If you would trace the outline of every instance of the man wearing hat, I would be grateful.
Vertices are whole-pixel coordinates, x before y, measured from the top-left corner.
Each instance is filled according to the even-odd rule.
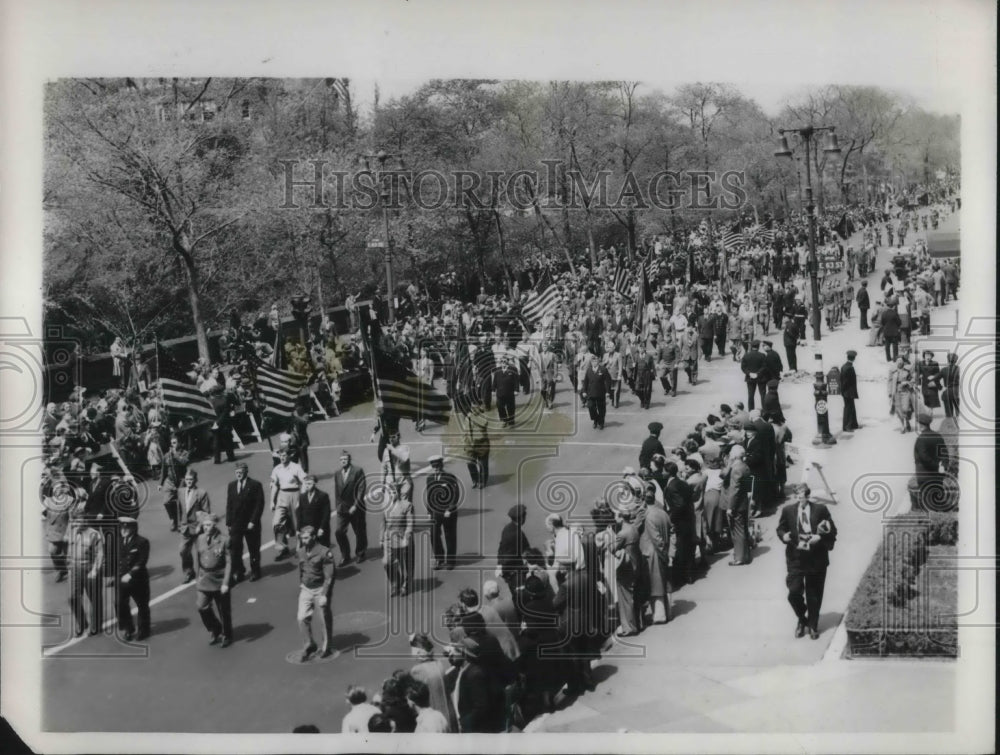
[[[332,592],[335,576],[334,555],[330,546],[319,543],[316,537],[316,528],[311,524],[305,524],[299,528],[299,546],[296,552],[299,567],[300,585],[298,601],[297,622],[305,643],[300,659],[304,662],[318,649],[311,632],[312,618],[317,605],[322,616],[324,631],[322,647],[319,649],[321,658],[329,657],[333,653],[332,642],[333,633]]]
[[[351,563],[351,549],[347,534],[348,527],[354,530],[355,542],[355,554],[359,563],[364,561],[368,545],[367,536],[365,498],[367,491],[366,477],[362,469],[353,465],[351,454],[344,450],[340,455],[341,468],[334,474],[335,505],[337,521],[334,533],[337,545],[341,553],[341,566]]]
[[[229,483],[227,490],[226,517],[225,523],[230,537],[233,578],[236,583],[246,577],[243,565],[243,545],[245,541],[249,555],[251,582],[261,579],[260,553],[261,535],[261,521],[264,508],[264,493],[262,484],[258,481],[249,478],[247,463],[237,462],[235,470],[235,479]]]
[[[221,644],[223,648],[228,647],[232,641],[231,597],[230,592],[232,561],[231,563],[229,538],[221,533],[217,527],[218,517],[203,510],[198,517],[199,533],[195,544],[197,571],[196,607],[203,623],[212,636],[211,645]]]
[[[773,347],[773,342],[766,340],[761,342],[764,347],[764,360],[765,368],[758,382],[759,387],[762,381],[765,388],[771,380],[780,380],[782,374],[784,370],[783,364],[779,354]],[[761,392],[761,400],[764,401],[764,394]]]
[[[427,481],[425,503],[428,514],[431,518],[431,537],[436,569],[446,568],[453,569],[456,563],[457,549],[457,513],[460,495],[459,483],[455,475],[443,469],[444,458],[440,455],[432,455],[429,460],[431,468]]]
[[[118,519],[121,535],[118,564],[117,621],[119,630],[126,641],[141,641],[149,637],[150,630],[150,589],[147,565],[150,548],[149,540],[137,534],[137,519],[124,516]],[[137,627],[133,623],[130,607],[130,601],[134,601],[137,609]]]
[[[665,455],[665,451],[663,446],[658,437],[664,428],[661,422],[652,422],[647,425],[650,434],[644,441],[641,448],[639,456],[639,467],[650,468],[651,461],[654,454],[658,454]]]
[[[751,410],[755,408],[755,394],[759,391],[762,401],[765,392],[766,384],[766,371],[765,356],[759,351],[760,341],[755,339],[750,344],[751,348],[743,357],[741,361],[741,369],[744,374],[748,392],[748,406]]]
[[[870,299],[868,291],[868,280],[862,280],[860,284],[860,288],[856,296],[856,301],[859,309],[860,325],[861,330],[869,329],[868,319],[867,318],[870,307]]]
[[[846,354],[847,360],[842,366],[840,375],[841,395],[844,402],[843,425],[843,431],[850,432],[860,428],[857,417],[855,402],[858,398],[857,377],[854,366],[854,361],[858,352],[849,349]]]
[[[519,382],[519,375],[513,364],[513,357],[508,353],[504,353],[500,358],[500,366],[497,370],[494,377],[498,415],[504,427],[514,426],[515,421],[515,396],[518,390]]]
[[[69,602],[74,618],[74,626],[75,636],[80,637],[88,628],[88,623],[84,608],[84,594],[89,602],[90,611],[89,631],[90,635],[96,635],[101,631],[103,620],[103,587],[101,574],[105,556],[104,539],[100,532],[92,526],[91,519],[80,505],[73,509],[70,518],[70,531],[68,553],[70,580]]]
[[[529,541],[525,535],[523,529],[527,514],[527,508],[522,504],[516,504],[509,509],[507,513],[509,520],[504,526],[501,533],[497,554],[497,560],[499,568],[499,575],[507,584],[512,595],[516,594],[517,590],[523,583],[526,571],[523,555],[530,547]]]
[[[915,466],[916,478],[921,494],[921,500],[925,490],[933,496],[935,491],[940,492],[942,483],[943,474],[942,470],[947,470],[949,465],[949,449],[942,435],[930,427],[934,416],[928,411],[923,410],[917,413],[918,432],[913,449]]]

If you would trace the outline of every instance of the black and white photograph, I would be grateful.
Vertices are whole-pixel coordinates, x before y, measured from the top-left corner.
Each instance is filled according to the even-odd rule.
[[[517,3],[494,6],[439,3],[6,2],[0,70],[0,404],[2,708],[8,752],[986,752],[995,750],[996,5],[977,2]]]

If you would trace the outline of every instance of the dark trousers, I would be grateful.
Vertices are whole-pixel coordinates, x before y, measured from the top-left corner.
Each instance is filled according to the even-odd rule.
[[[946,388],[941,395],[941,399],[944,409],[946,417],[957,417],[959,412],[959,402],[958,389],[954,389]]]
[[[930,335],[930,313],[920,315],[920,335]]]
[[[611,389],[608,395],[611,400],[612,406],[614,408],[618,408],[620,401],[622,379],[621,378],[612,381]]]
[[[483,405],[486,410],[490,410],[492,407],[493,392],[491,386],[492,380],[491,376],[483,376],[479,378],[478,392],[478,399]]]
[[[213,447],[214,463],[217,464],[221,463],[221,455],[223,451],[226,453],[227,460],[231,462],[236,460],[233,451],[232,431],[231,427],[227,426],[213,430]]]
[[[526,395],[530,395],[531,383],[531,377],[528,359],[519,357],[519,380],[521,391]]]
[[[542,383],[542,396],[546,406],[550,409],[554,401],[555,391],[556,388],[555,381],[546,379]]]
[[[450,516],[446,517],[442,514],[434,514],[432,519],[431,534],[433,553],[436,561],[449,565],[455,565],[456,561],[457,535],[457,512],[451,512]]]
[[[884,336],[884,345],[887,362],[894,362],[898,357],[899,336]]]
[[[501,396],[498,392],[497,397],[497,406],[499,418],[502,422],[508,423],[513,423],[515,415],[515,398],[514,394]]]
[[[309,465],[308,446],[298,447],[298,460],[300,465],[307,474],[309,471]]]
[[[389,548],[388,562],[385,567],[389,584],[393,592],[403,590],[409,592],[412,588],[414,564],[414,550],[412,544],[405,547],[395,547]]]
[[[701,347],[702,353],[706,360],[710,360],[711,357],[713,341],[712,338],[701,338]],[[721,348],[720,351],[721,354]]]
[[[137,631],[139,638],[148,637],[150,630],[150,588],[148,576],[140,579],[134,577],[127,585],[119,580],[117,596],[117,622],[119,630],[124,633],[133,633],[136,629],[131,614],[130,601],[134,601],[137,608]]]
[[[867,317],[868,313],[868,308],[859,308],[860,318],[860,329],[864,330],[869,328]]]
[[[85,629],[89,626],[91,632],[96,634],[101,630],[103,622],[103,581],[100,570],[95,578],[89,578],[89,569],[73,565],[71,569],[71,576],[69,602],[74,618],[76,631],[80,631]],[[89,603],[89,624],[88,613],[84,609],[84,595]]]
[[[196,535],[188,536],[183,534],[179,550],[181,559],[182,570],[186,576],[195,574],[192,552],[197,539]]]
[[[718,355],[722,357],[725,353],[726,335],[725,331],[721,334],[717,334],[715,340],[716,345],[718,350]]]
[[[851,431],[859,428],[855,404],[855,399],[844,397],[843,428],[844,431]]]
[[[755,409],[755,394],[759,393],[762,404],[766,389],[765,384],[755,380],[747,382],[748,398],[747,408],[749,412]]]
[[[676,391],[677,385],[678,367],[668,368],[663,377],[659,378],[665,393],[667,392]]]
[[[489,458],[488,454],[484,456],[472,458],[467,464],[473,485],[479,485],[484,487],[488,484],[489,474]]]
[[[178,502],[175,498],[175,500],[164,503],[164,507],[172,526],[175,527],[178,525]]]
[[[355,538],[355,556],[360,558],[365,555],[367,549],[366,512],[359,508],[352,514],[342,514],[338,512],[336,516],[337,521],[334,533],[337,545],[343,558],[351,558],[351,549],[347,534],[348,526],[353,530]]]
[[[49,541],[47,544],[50,557],[54,568],[59,575],[66,575],[68,571],[67,566],[68,543],[64,541]]]
[[[797,371],[797,357],[796,353],[797,345],[792,345],[790,346],[786,344],[784,348],[786,353],[786,361],[790,371]]]
[[[245,542],[249,554],[250,570],[252,575],[260,576],[260,562],[261,528],[260,522],[256,522],[253,529],[247,529],[243,527],[234,527],[229,531],[231,547],[232,573],[234,577],[242,577],[245,573],[243,562],[243,547]]]
[[[788,589],[788,600],[800,622],[814,630],[818,630],[818,623],[824,590],[826,574],[826,567],[821,570],[807,575],[801,574],[789,574],[786,578],[786,585]]]
[[[603,395],[600,398],[588,398],[588,410],[592,421],[600,428],[604,427],[606,412],[606,401]]]
[[[228,638],[232,638],[231,593],[218,591],[207,591],[197,590],[196,606],[204,626],[213,635],[222,635]]]

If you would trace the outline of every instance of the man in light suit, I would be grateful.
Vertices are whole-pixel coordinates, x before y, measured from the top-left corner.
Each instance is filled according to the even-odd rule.
[[[243,545],[245,541],[249,555],[251,582],[261,579],[260,562],[261,522],[265,501],[263,487],[261,483],[248,477],[248,466],[240,461],[236,466],[235,479],[228,484],[225,523],[228,530],[231,544],[232,578],[234,582],[242,581],[246,575],[243,565]]]
[[[796,489],[795,500],[782,508],[777,529],[778,536],[786,545],[786,558],[788,599],[798,619],[794,637],[802,637],[807,629],[812,640],[819,638],[818,624],[829,560],[828,552],[833,548],[837,534],[837,529],[826,506],[809,500],[810,490],[806,484],[800,484]]]
[[[194,566],[192,551],[199,534],[199,518],[201,513],[211,514],[211,505],[207,491],[202,490],[197,487],[198,474],[194,469],[188,469],[185,476],[185,490],[178,496],[180,508],[179,516],[182,541],[180,547],[182,569],[185,575],[184,584],[194,581],[196,576]]]
[[[367,488],[365,474],[361,469],[352,465],[350,453],[343,451],[340,456],[341,469],[334,474],[335,504],[337,522],[334,534],[342,556],[341,566],[351,563],[350,544],[346,534],[349,526],[353,529],[355,537],[355,552],[358,563],[364,561],[367,548],[367,540],[365,498]]]

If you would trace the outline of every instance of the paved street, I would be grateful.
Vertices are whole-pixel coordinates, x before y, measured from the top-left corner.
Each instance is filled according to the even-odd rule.
[[[193,586],[182,586],[176,533],[171,533],[155,487],[140,519],[140,530],[152,543],[153,636],[147,645],[125,646],[108,626],[103,636],[68,642],[72,629],[66,609],[66,586],[52,584],[50,574],[36,611],[62,615],[61,626],[45,629],[43,728],[53,731],[283,732],[308,721],[327,731],[339,730],[345,686],[359,682],[374,691],[394,669],[409,667],[407,634],[420,629],[445,639],[440,617],[462,588],[493,578],[497,542],[509,507],[519,499],[530,507],[526,533],[533,546],[542,545],[547,509],[582,518],[625,465],[635,466],[647,421],[664,422],[663,444],[668,448],[721,403],[745,399],[745,385],[737,365],[727,357],[701,363],[698,385],[682,384],[676,398],[664,397],[658,385],[649,412],[626,389],[620,410],[609,410],[606,430],[593,430],[586,411],[561,382],[554,413],[539,413],[537,395],[519,398],[519,416],[526,426],[493,436],[492,484],[484,491],[466,489],[458,523],[461,564],[456,570],[431,572],[427,533],[418,538],[416,593],[390,600],[379,558],[340,570],[334,593],[336,658],[301,665],[287,659],[302,646],[295,622],[297,571],[293,562],[274,563],[272,548],[264,550],[264,580],[235,587],[233,595],[234,645],[224,650],[211,646],[195,610]],[[815,429],[811,380],[783,381],[780,391],[788,422],[803,456],[788,474],[796,482],[811,459],[821,463],[836,499],[831,509],[840,533],[830,568],[818,641],[793,638],[794,618],[785,598],[783,547],[774,534],[776,516],[763,520],[764,538],[749,568],[727,568],[728,553],[717,555],[707,576],[673,594],[673,621],[615,646],[595,668],[598,690],[535,725],[545,731],[814,731],[939,730],[953,727],[952,711],[899,703],[875,710],[871,700],[906,700],[904,690],[935,688],[948,700],[955,680],[953,664],[885,664],[838,661],[837,630],[853,590],[880,538],[882,518],[908,507],[904,486],[912,470],[912,436],[901,437],[887,410],[884,357],[880,348],[864,348],[868,335],[858,333],[856,306],[851,320],[823,337],[824,368],[843,363],[846,349],[858,348],[859,416],[863,428],[828,450],[812,451]],[[375,472],[375,446],[369,443],[373,406],[355,406],[341,417],[311,425],[311,461],[321,489],[330,490],[339,450],[347,448],[366,472]],[[428,457],[460,443],[457,425],[416,433],[411,423],[403,423],[403,438],[413,449],[415,470],[425,467]],[[216,511],[223,511],[232,465],[195,464]],[[236,453],[250,465],[250,476],[266,482],[271,466],[266,442]],[[887,504],[864,493],[866,482],[876,477],[889,483]],[[957,307],[954,303],[933,312],[934,323],[952,322]],[[890,254],[883,249],[870,286],[875,293]],[[842,402],[832,397],[831,429],[840,427]],[[377,543],[380,515],[369,512],[369,540]],[[461,460],[447,462],[467,487],[469,476]],[[822,722],[806,714],[819,699],[826,703]],[[811,367],[815,345],[800,351],[800,365]],[[418,479],[416,509],[422,514],[424,483]]]

